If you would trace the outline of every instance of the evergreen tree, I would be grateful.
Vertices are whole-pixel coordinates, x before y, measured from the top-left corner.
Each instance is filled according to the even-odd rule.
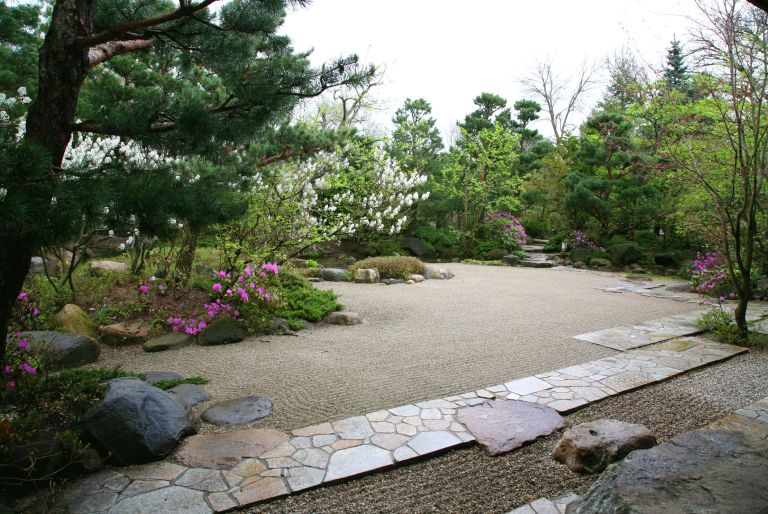
[[[308,55],[294,52],[287,37],[276,33],[284,19],[287,0],[218,0],[182,1],[176,6],[166,0],[57,0],[53,5],[45,38],[39,51],[37,89],[26,117],[26,133],[19,143],[4,137],[0,181],[4,196],[0,209],[0,362],[3,358],[8,319],[36,250],[47,243],[43,229],[51,220],[54,195],[61,180],[63,157],[74,132],[119,136],[175,156],[195,156],[224,165],[234,151],[254,140],[266,138],[283,122],[300,99],[315,96],[336,85],[360,82],[371,73],[360,69],[356,56],[343,58],[314,70],[309,64]],[[264,160],[289,158],[306,150],[284,145],[283,151]],[[24,24],[18,24],[15,32],[24,31]]]
[[[677,39],[673,39],[671,46],[667,51],[666,67],[664,69],[664,76],[670,88],[676,89],[682,92],[688,92],[690,89],[690,79],[688,69],[685,63],[684,52],[682,45]]]

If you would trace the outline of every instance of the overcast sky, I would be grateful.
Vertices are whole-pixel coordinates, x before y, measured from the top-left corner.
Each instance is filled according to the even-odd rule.
[[[297,51],[313,49],[312,62],[316,65],[342,55],[357,53],[363,62],[386,66],[386,74],[377,94],[384,108],[376,117],[379,124],[387,127],[394,112],[406,98],[423,97],[431,103],[438,127],[446,138],[452,127],[474,108],[471,100],[482,92],[492,92],[505,97],[511,103],[527,95],[518,81],[530,72],[537,60],[551,59],[562,74],[572,74],[585,59],[598,63],[624,46],[636,52],[650,65],[658,67],[663,63],[666,49],[674,36],[684,40],[696,9],[694,0],[479,0],[472,2],[453,0],[314,0],[310,6],[289,12],[282,32],[290,36]],[[536,127],[548,136],[551,132],[543,121]]]

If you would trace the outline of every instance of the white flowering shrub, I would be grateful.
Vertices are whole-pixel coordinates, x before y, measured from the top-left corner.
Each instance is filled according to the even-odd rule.
[[[428,198],[429,193],[419,194],[415,190],[427,180],[425,176],[404,172],[378,148],[354,144],[342,149],[318,154],[309,159],[285,162],[262,169],[250,177],[246,194],[249,200],[248,214],[244,219],[223,227],[220,232],[221,246],[225,254],[225,266],[235,268],[241,259],[258,258],[271,260],[289,258],[317,243],[355,237],[362,238],[377,234],[395,234],[402,230],[415,203]]]

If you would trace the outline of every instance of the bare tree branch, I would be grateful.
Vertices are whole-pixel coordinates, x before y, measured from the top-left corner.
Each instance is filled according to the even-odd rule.
[[[100,44],[89,48],[87,58],[89,67],[94,67],[110,59],[114,56],[136,51],[146,49],[154,45],[154,40],[150,39],[132,39],[134,40],[116,41],[112,41]]]

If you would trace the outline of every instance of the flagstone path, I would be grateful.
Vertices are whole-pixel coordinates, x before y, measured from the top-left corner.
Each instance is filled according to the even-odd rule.
[[[736,430],[757,433],[759,438],[764,438],[768,432],[768,397],[738,410],[710,424],[703,428]],[[558,498],[550,500],[546,498],[541,498],[508,512],[507,514],[565,514],[567,506],[580,498],[573,493],[568,493]],[[734,490],[734,494],[738,494],[738,490]],[[765,424],[760,427],[760,423]]]
[[[183,512],[202,513],[221,512],[379,470],[474,442],[476,437],[458,420],[457,413],[490,400],[518,400],[545,405],[563,414],[604,398],[667,379],[683,372],[730,358],[747,350],[694,337],[684,337],[625,351],[613,356],[453,396],[407,405],[295,430],[288,434],[272,430],[253,430],[188,438],[171,460],[127,468],[114,468],[100,472],[76,482],[59,494],[53,511],[126,513],[155,512]],[[186,445],[195,446],[195,438],[207,438],[210,444],[197,444],[205,458],[216,452],[215,437],[227,438],[223,447],[228,458],[209,467],[190,467],[177,462],[190,462],[190,451],[183,450]],[[242,434],[241,452],[233,451],[232,434]],[[763,411],[755,411],[756,417],[765,416]]]

